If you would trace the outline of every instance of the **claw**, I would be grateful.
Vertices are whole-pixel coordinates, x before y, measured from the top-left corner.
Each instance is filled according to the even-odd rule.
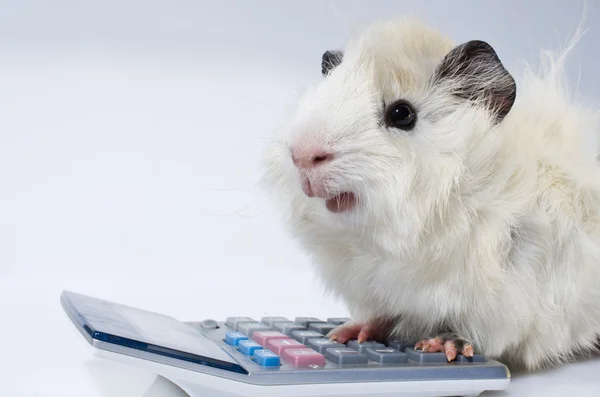
[[[444,349],[447,360],[450,362],[455,359],[457,354],[456,347],[454,341],[450,340],[449,340],[444,343]]]
[[[474,353],[474,350],[472,345],[471,344],[467,344],[463,347],[462,352],[462,354],[466,357],[473,357]]]
[[[449,362],[455,360],[459,352],[466,357],[474,357],[474,349],[473,345],[460,339],[454,339],[452,338],[446,339],[442,336],[438,336],[438,337],[420,340],[415,345],[415,350],[420,350],[424,352],[440,352],[444,353],[448,361]]]
[[[368,339],[367,333],[365,331],[361,330],[358,335],[358,339],[357,337],[358,343],[362,343]]]
[[[345,324],[347,325],[342,325],[332,331],[329,335],[329,340],[337,341],[341,343],[345,343],[349,340],[357,337],[363,326],[362,324]]]

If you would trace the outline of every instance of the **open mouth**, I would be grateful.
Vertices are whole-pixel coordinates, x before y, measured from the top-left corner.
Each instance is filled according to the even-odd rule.
[[[344,192],[332,198],[326,200],[326,206],[329,211],[337,213],[349,211],[355,207],[357,201],[355,195],[351,192]]]

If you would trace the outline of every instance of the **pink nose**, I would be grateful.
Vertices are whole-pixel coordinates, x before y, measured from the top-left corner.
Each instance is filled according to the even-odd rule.
[[[332,154],[324,151],[306,150],[292,150],[292,159],[297,168],[306,169],[317,167],[324,164],[328,162],[333,158]]]

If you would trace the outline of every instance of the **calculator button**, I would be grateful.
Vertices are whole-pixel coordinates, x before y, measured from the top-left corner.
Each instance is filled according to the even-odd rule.
[[[249,317],[228,317],[226,320],[225,325],[230,328],[234,330],[238,331],[238,325],[243,322],[256,322],[255,320]]]
[[[289,336],[291,336],[292,331],[301,330],[306,330],[306,327],[304,327],[298,324],[291,322],[286,322],[278,323],[280,322],[273,324],[273,328]]]
[[[327,334],[334,329],[338,327],[337,326],[333,324],[323,322],[325,323],[310,323],[309,327],[309,330],[313,330],[325,335]]]
[[[282,354],[282,358],[287,362],[294,366],[299,367],[312,366],[310,365],[325,366],[325,356],[309,348],[291,348],[285,350]]]
[[[460,363],[468,363],[485,362],[486,360],[485,356],[477,354],[476,354],[472,357],[466,357],[462,354],[458,354],[456,358],[456,361]]]
[[[305,348],[306,346],[299,342],[293,339],[272,339],[267,342],[267,348],[277,354],[281,356],[284,350],[291,348]]]
[[[374,341],[365,341],[359,344],[357,340],[352,340],[347,343],[348,347],[356,350],[360,352],[361,353],[366,353],[366,349],[369,348],[377,348],[377,349],[386,347],[385,345]]]
[[[238,345],[238,351],[248,356],[252,356],[256,350],[264,349],[263,348],[263,347],[255,341],[245,339],[247,340],[241,340]]]
[[[357,350],[349,348],[333,348],[325,350],[325,357],[329,360],[335,363],[343,365],[346,364],[366,364],[368,361],[367,355],[358,352]]]
[[[250,337],[252,336],[253,332],[260,331],[268,331],[271,329],[267,326],[256,322],[244,322],[238,325],[238,331]]]
[[[383,348],[367,348],[366,352],[368,359],[382,364],[403,363],[407,363],[408,359],[408,355],[393,348],[385,347]]]
[[[294,321],[297,324],[301,325],[306,328],[308,328],[311,323],[322,323],[326,322],[317,318],[311,317],[296,317]]]
[[[407,354],[409,360],[415,361],[421,363],[448,363],[447,359],[444,353],[440,352],[424,352],[420,350],[416,350],[416,351],[412,348],[406,348],[404,352]]]
[[[227,332],[225,336],[225,342],[228,344],[232,346],[237,346],[241,340],[247,340],[248,338],[247,336],[239,332],[235,331],[230,331],[232,332]]]
[[[261,320],[261,322],[269,326],[269,327],[273,327],[275,322],[290,322],[290,320],[284,317],[263,317]]]
[[[260,349],[255,351],[252,360],[256,362],[258,365],[267,367],[280,366],[280,357],[274,353],[267,349]]]
[[[210,319],[205,319],[207,320],[203,320],[200,325],[202,328],[209,329],[214,329],[218,328],[218,326],[217,321]]]
[[[313,339],[309,339],[307,343],[308,347],[309,347],[322,354],[329,348],[345,348],[345,345],[338,342],[329,340],[324,338],[317,338]]]
[[[292,332],[291,335],[292,338],[306,345],[307,344],[309,339],[316,338],[323,338],[323,335],[315,331],[305,330],[298,330]]]
[[[286,335],[282,333],[275,331],[255,331],[252,335],[252,339],[258,343],[263,346],[266,346],[269,340],[274,339],[286,339],[290,338]]]
[[[332,324],[337,325],[341,325],[351,320],[350,318],[342,317],[335,317],[333,318],[327,318],[326,322]]]
[[[399,351],[404,352],[406,348],[414,348],[416,342],[408,342],[396,339],[395,339],[387,341],[387,345],[388,347],[393,348]]]

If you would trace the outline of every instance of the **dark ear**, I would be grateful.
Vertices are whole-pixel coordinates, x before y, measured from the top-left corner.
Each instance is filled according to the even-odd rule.
[[[436,83],[447,84],[453,94],[461,98],[482,102],[495,116],[498,122],[502,121],[512,108],[516,97],[516,84],[513,78],[502,64],[494,49],[487,42],[475,40],[459,45],[450,51],[438,66],[435,78]]]
[[[336,67],[342,62],[343,56],[343,51],[326,51],[322,57],[322,76],[326,76]]]

